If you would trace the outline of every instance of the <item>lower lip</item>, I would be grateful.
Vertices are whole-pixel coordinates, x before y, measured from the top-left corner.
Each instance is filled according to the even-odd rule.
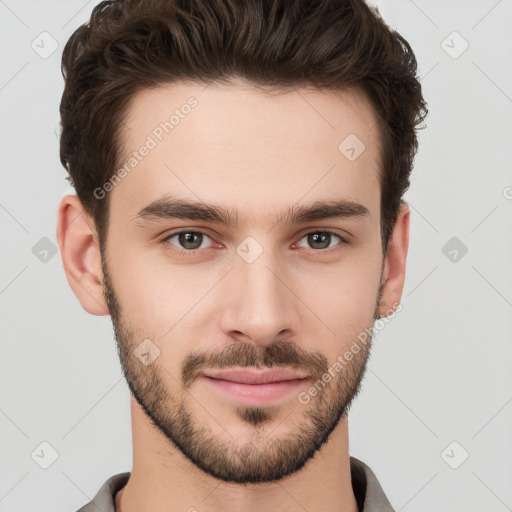
[[[298,392],[298,390],[306,385],[308,378],[283,381],[261,384],[247,384],[212,378],[203,376],[203,380],[209,385],[240,403],[248,405],[272,402],[280,399],[288,395],[293,392]]]

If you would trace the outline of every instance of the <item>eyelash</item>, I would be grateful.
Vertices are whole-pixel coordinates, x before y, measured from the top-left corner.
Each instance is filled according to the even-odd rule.
[[[188,229],[184,229],[172,233],[165,236],[160,242],[166,245],[169,240],[182,233],[197,234],[201,234],[211,239],[211,237],[206,233],[202,231]],[[299,241],[311,234],[318,233],[326,233],[338,238],[341,243],[337,245],[348,245],[350,242],[335,231],[330,230],[314,230],[304,234],[299,240]],[[182,249],[174,248],[171,250],[175,251],[178,255],[187,256],[197,256],[201,249]],[[341,250],[334,248],[328,248],[326,249],[312,250],[313,252],[318,253],[331,252],[329,251]]]

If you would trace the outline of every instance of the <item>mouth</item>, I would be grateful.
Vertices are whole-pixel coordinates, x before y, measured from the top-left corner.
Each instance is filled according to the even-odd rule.
[[[203,375],[210,378],[245,384],[267,384],[285,381],[298,380],[306,379],[310,376],[293,370],[281,369],[273,369],[262,371],[257,371],[245,369],[230,369],[228,370],[208,371],[203,373]]]
[[[294,391],[296,392],[310,380],[309,376],[293,370],[276,369],[261,371],[235,369],[204,372],[200,377],[211,389],[225,397],[244,405],[263,404],[281,399],[289,395]]]

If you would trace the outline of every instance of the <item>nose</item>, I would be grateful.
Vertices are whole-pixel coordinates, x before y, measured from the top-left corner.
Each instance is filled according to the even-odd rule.
[[[297,307],[300,302],[293,292],[293,279],[290,272],[286,272],[284,263],[279,261],[272,253],[264,251],[255,261],[249,263],[238,257],[234,263],[234,267],[224,281],[224,287],[222,291],[227,299],[223,301],[221,327],[225,334],[238,340],[249,342],[258,345],[266,345],[277,339],[283,339],[297,333],[299,318]]]

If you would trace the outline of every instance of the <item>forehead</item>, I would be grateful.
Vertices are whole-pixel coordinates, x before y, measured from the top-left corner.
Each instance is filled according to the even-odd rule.
[[[371,105],[363,94],[355,90],[329,92],[303,88],[277,92],[262,91],[242,82],[230,85],[170,84],[137,93],[130,102],[121,132],[122,148],[119,163],[126,171],[111,192],[112,210],[131,217],[153,199],[168,195],[227,206],[242,212],[249,210],[263,218],[267,212],[278,213],[299,202],[346,199],[364,202],[369,210],[378,217],[380,186],[379,181],[380,147],[376,119]]]

